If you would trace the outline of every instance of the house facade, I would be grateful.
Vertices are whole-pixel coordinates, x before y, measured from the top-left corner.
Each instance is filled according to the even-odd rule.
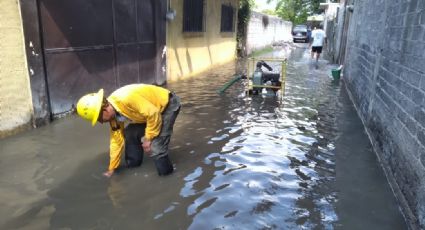
[[[107,94],[121,86],[133,83],[145,83],[161,85],[167,82],[193,76],[215,66],[234,60],[236,56],[236,25],[238,0],[148,0],[126,1],[104,0],[68,0],[64,1],[40,0],[17,1],[11,0],[3,0],[0,4],[0,76],[2,90],[0,92],[0,137],[12,134],[18,130],[39,126],[49,123],[52,119],[73,113],[77,99],[87,93],[103,88]]]
[[[215,66],[223,64],[232,61],[236,58],[236,33],[237,13],[239,2],[238,0],[169,0],[168,18],[167,29],[167,79],[173,81],[193,76],[203,72]]]
[[[23,36],[22,22],[18,2],[11,0],[0,1],[0,137],[2,137],[4,132],[12,133],[19,130],[28,128],[31,124],[33,113],[33,108],[31,100],[31,93],[29,85],[29,75],[27,69],[27,64],[25,56],[25,48]]]

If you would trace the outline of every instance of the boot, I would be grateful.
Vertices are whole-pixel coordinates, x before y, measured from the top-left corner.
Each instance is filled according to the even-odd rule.
[[[157,169],[157,171],[159,176],[163,176],[168,175],[172,173],[174,169],[172,164],[167,154],[166,156],[164,156],[154,160],[155,165]]]

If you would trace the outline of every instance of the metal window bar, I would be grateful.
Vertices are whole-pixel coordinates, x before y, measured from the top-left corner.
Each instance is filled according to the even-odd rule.
[[[234,32],[234,8],[230,5],[226,5],[222,4],[221,11],[221,32]]]
[[[204,0],[184,0],[183,23],[183,32],[203,32],[204,30]]]

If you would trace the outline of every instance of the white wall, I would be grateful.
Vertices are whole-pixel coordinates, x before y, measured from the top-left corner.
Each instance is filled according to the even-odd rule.
[[[31,125],[33,112],[31,96],[24,44],[22,25],[19,2],[15,0],[0,0],[0,88],[0,138],[4,136],[12,134],[16,130]]]
[[[247,40],[246,44],[247,54],[249,54],[256,50],[261,49],[274,43],[283,41],[287,42],[292,40],[291,30],[292,28],[292,23],[288,21],[285,21],[277,17],[271,16],[256,12],[252,12],[250,20],[248,24],[247,35]],[[266,27],[263,22],[263,17],[268,17],[269,24]]]

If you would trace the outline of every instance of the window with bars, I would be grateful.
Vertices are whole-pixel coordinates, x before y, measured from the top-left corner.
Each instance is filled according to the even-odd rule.
[[[204,30],[204,0],[184,0],[183,19],[183,32],[203,32]]]
[[[224,5],[224,3],[221,7],[221,32],[234,32],[234,8],[230,5]]]

